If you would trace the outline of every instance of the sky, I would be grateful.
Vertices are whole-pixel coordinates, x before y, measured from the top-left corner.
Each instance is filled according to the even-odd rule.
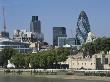
[[[10,35],[12,35],[15,29],[27,29],[29,32],[31,18],[34,14],[34,16],[39,16],[39,20],[41,21],[41,25],[42,33],[44,33],[44,37],[45,41],[49,42],[51,45],[53,40],[52,41],[53,36],[52,31],[53,33],[52,28],[55,27],[59,27],[61,26],[66,27],[67,31],[68,38],[69,37],[74,37],[75,31],[77,27],[76,25],[78,17],[81,11],[84,10],[86,13],[89,19],[90,27],[93,33],[98,37],[106,36],[109,37],[110,35],[110,0],[0,0],[0,31],[4,30],[3,29],[3,22],[2,7],[5,7],[5,11],[7,30],[8,31],[10,32]]]

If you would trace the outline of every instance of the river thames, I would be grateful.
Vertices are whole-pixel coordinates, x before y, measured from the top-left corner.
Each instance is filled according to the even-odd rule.
[[[67,79],[56,79],[56,78],[54,79],[54,78],[39,78],[39,77],[19,77],[19,76],[2,76],[2,77],[0,77],[0,82],[97,82],[97,81],[92,81],[90,80],[88,81],[88,80],[67,80]],[[107,81],[100,81],[100,82],[107,82]],[[108,81],[109,82],[109,81]]]

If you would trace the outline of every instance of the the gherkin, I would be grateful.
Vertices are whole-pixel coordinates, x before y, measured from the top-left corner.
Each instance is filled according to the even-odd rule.
[[[80,44],[84,43],[86,41],[88,33],[91,31],[90,28],[90,26],[88,18],[85,12],[86,11],[81,11],[80,15],[79,15],[77,23],[76,33],[77,43],[79,41]]]

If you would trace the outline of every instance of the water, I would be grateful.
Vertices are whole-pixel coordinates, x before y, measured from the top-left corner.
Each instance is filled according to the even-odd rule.
[[[45,78],[31,77],[17,77],[19,76],[15,77],[9,76],[3,76],[5,77],[0,77],[0,82],[98,82],[96,81],[92,81],[78,80],[71,80],[57,79],[53,79]],[[99,81],[102,82],[108,82],[106,81]]]

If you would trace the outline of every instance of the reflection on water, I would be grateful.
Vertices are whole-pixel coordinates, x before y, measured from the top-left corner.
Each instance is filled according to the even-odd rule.
[[[10,76],[6,76],[4,77],[0,77],[0,82],[98,82],[96,81],[91,81],[77,80],[70,80],[56,79],[51,79],[45,78],[31,77],[21,77],[15,76],[17,77],[12,76],[14,77]],[[102,82],[107,82],[105,81],[99,81]]]

